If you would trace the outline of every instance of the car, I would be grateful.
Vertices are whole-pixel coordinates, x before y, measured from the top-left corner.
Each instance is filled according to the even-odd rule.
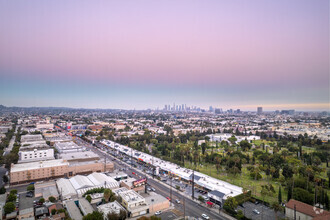
[[[261,213],[256,209],[253,210],[254,213],[259,215]]]
[[[171,200],[169,197],[166,197],[170,202]]]
[[[134,175],[136,175],[136,173],[134,172],[131,173]]]
[[[177,199],[175,200],[177,204],[180,204],[180,200]]]
[[[258,205],[260,203],[257,201],[255,201],[255,205]]]
[[[146,188],[148,189],[146,190],[151,191],[151,188],[149,187]]]
[[[155,188],[151,188],[152,191],[155,192]]]
[[[157,211],[156,210],[155,215],[159,215],[163,212],[161,211]]]
[[[32,192],[28,192],[27,194],[26,192],[26,197],[28,197],[32,198],[33,197],[33,193]]]
[[[209,219],[209,216],[203,213],[202,215],[201,215],[203,219]]]

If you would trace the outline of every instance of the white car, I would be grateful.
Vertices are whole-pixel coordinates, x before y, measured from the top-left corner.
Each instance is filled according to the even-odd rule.
[[[203,219],[209,219],[209,216],[205,214],[203,214],[201,215]]]
[[[175,200],[177,204],[180,204],[180,200],[177,199]]]
[[[254,213],[259,215],[261,213],[256,209],[253,210]]]
[[[161,214],[163,212],[159,211],[156,211],[155,214],[156,216]]]

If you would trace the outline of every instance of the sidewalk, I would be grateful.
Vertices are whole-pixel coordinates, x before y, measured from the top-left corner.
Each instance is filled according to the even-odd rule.
[[[204,207],[209,209],[210,211],[223,217],[230,220],[235,220],[235,218],[223,212],[220,212],[219,214],[219,210],[214,208],[207,207],[206,204],[199,204],[201,203],[197,200],[196,202],[196,199],[192,200],[192,198],[188,196],[184,193],[180,191],[176,191],[182,196],[183,196],[188,199],[196,203],[197,205],[204,206]],[[130,165],[127,166],[130,166],[132,170],[143,173],[149,178],[154,180],[163,185],[166,187],[170,187],[171,186],[167,184],[162,181],[161,181],[156,178],[153,179],[151,175],[143,172],[144,171],[139,170],[136,168]],[[106,153],[108,152],[99,149],[101,152]]]

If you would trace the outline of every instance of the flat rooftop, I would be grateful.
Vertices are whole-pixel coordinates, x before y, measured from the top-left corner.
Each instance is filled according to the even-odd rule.
[[[54,167],[59,166],[69,165],[69,163],[61,159],[55,159],[57,160],[52,160],[36,162],[33,162],[21,164],[13,164],[11,168],[11,172],[17,172],[29,170],[35,169],[46,168]]]

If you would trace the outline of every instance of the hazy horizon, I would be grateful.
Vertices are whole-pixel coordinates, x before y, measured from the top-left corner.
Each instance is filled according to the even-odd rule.
[[[294,109],[298,111],[330,111],[329,92],[329,0],[266,1],[262,0],[204,1],[52,1],[31,1],[0,1],[0,103],[6,106],[18,106],[94,108],[138,109],[163,108],[165,104],[183,104],[198,106],[207,110],[209,106],[255,111],[257,106],[262,106],[267,111],[286,109]]]

